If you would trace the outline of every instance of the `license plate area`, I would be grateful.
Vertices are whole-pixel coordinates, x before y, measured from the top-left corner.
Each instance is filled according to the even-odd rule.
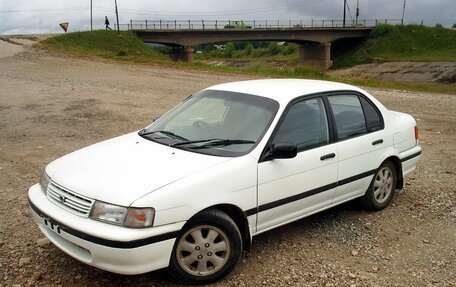
[[[44,220],[44,225],[54,232],[60,235],[61,235],[61,230],[60,226],[51,220],[52,219],[47,218],[43,218]]]

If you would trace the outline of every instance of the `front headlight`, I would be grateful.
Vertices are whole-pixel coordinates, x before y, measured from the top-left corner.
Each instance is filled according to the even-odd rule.
[[[46,196],[47,194],[47,190],[50,180],[49,176],[47,175],[45,171],[44,171],[41,177],[40,182],[40,187],[42,191]]]
[[[93,206],[91,214],[91,218],[97,220],[116,225],[132,228],[141,228],[148,227],[152,226],[155,213],[154,208],[129,208],[97,201],[96,201]]]

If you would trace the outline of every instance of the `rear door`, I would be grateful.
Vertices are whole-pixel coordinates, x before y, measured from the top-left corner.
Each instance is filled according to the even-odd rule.
[[[337,143],[338,167],[338,186],[333,201],[334,205],[335,204],[363,195],[366,191],[376,170],[384,159],[385,154],[384,131],[383,121],[380,113],[373,103],[368,100],[365,96],[354,92],[335,95],[331,95],[327,97],[335,124],[334,126]]]
[[[277,159],[260,162],[258,166],[258,232],[264,231],[299,218],[327,207],[331,204],[337,183],[337,158],[335,144],[330,144],[330,130],[328,126],[328,113],[322,97],[316,97],[295,102],[287,109],[272,136],[269,145],[273,145],[277,143],[292,143],[297,145],[298,153],[296,157],[291,159]]]

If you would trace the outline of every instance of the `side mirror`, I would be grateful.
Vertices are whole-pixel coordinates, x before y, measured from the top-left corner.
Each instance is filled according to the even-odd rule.
[[[288,159],[296,157],[297,153],[297,147],[295,144],[287,143],[276,143],[271,146],[269,151],[265,156],[265,160],[282,159]]]
[[[159,115],[157,115],[152,118],[152,122],[154,122],[158,120],[161,116]]]

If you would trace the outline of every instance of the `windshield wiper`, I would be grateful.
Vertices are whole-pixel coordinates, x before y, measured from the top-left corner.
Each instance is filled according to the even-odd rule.
[[[188,141],[189,140],[185,138],[172,132],[163,130],[155,131],[153,131],[145,132],[145,129],[139,132],[140,137],[141,136],[146,136],[151,134],[160,133],[166,135],[175,139],[176,139],[184,141]]]
[[[170,145],[172,147],[186,145],[198,143],[205,143],[199,146],[191,147],[194,149],[199,149],[218,146],[225,146],[237,144],[253,144],[256,142],[251,140],[231,139],[208,139],[204,140],[200,140],[188,141],[180,142]]]

